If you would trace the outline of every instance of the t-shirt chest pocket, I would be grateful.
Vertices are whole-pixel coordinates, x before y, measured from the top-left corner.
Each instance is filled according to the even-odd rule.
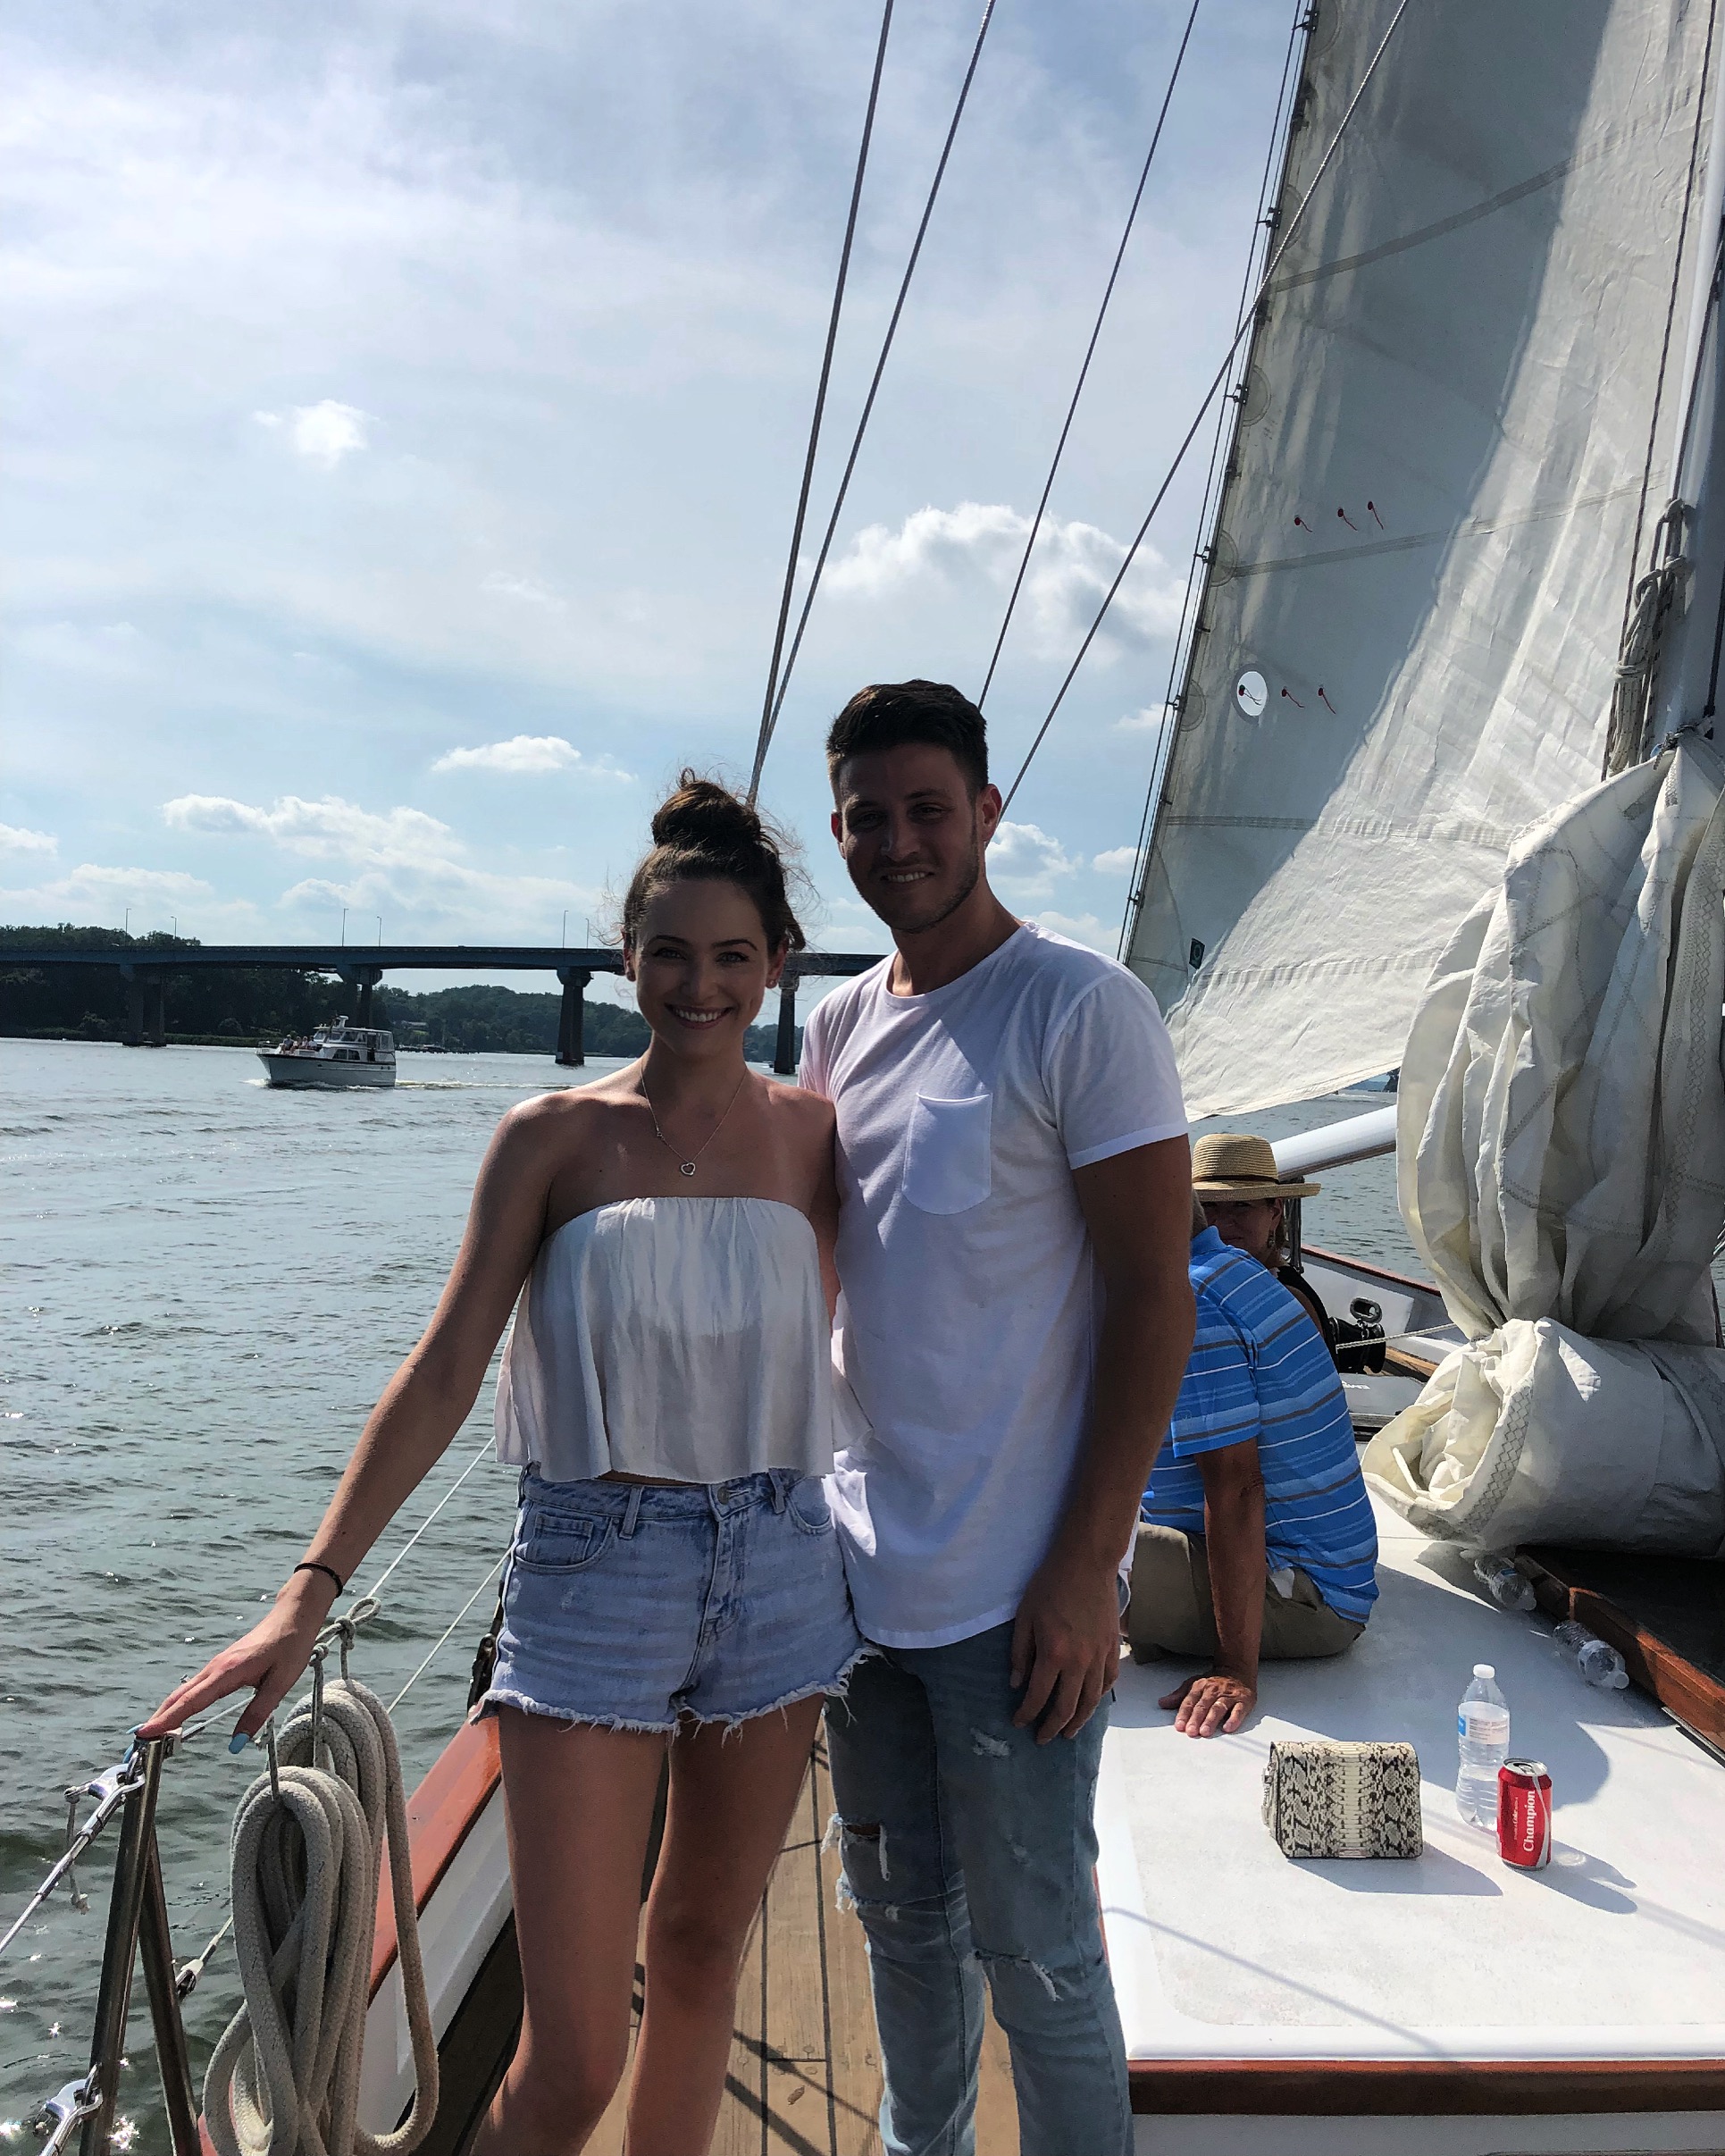
[[[918,1095],[912,1110],[902,1170],[902,1192],[909,1204],[924,1212],[955,1215],[984,1202],[992,1188],[991,1155],[992,1095],[984,1094],[962,1099],[945,1099]]]

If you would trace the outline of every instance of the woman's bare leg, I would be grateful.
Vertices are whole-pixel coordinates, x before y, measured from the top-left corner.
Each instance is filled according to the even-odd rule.
[[[498,1716],[517,1940],[525,1996],[519,2048],[472,2150],[472,2156],[578,2156],[605,2111],[625,2066],[640,1910],[640,1884],[666,1740],[661,1736],[571,1724],[505,1707]]]
[[[724,1731],[712,1724],[677,1737],[673,1744],[666,1828],[647,1917],[645,2008],[629,2105],[627,2146],[631,2156],[705,2156],[718,2114],[734,2020],[738,1973],[748,1936],[801,1786],[823,1702],[816,1698]]]

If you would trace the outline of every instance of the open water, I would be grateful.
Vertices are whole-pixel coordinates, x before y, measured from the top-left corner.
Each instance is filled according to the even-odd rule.
[[[65,1788],[120,1759],[131,1725],[182,1675],[247,1626],[299,1554],[372,1404],[428,1317],[457,1243],[473,1176],[495,1121],[514,1102],[565,1079],[548,1060],[406,1054],[394,1092],[271,1092],[249,1051],[6,1041],[0,1052],[0,1145],[9,1197],[0,1226],[10,1279],[0,1426],[0,1557],[5,1584],[0,1668],[0,1930],[63,1847]],[[396,1711],[410,1787],[463,1714],[472,1649],[491,1611],[488,1580],[512,1531],[515,1476],[483,1457],[388,1584],[384,1612],[362,1635],[354,1673],[389,1700],[453,1623],[453,1633]],[[34,2146],[21,2122],[87,2064],[113,1833],[80,1874],[89,1913],[73,1913],[62,1889],[0,1964],[0,2141]],[[228,1823],[261,1757],[226,1753],[230,1715],[168,1765],[160,1811],[165,1875],[178,1959],[197,1952],[225,1917]],[[1419,1269],[1395,1212],[1390,1162],[1349,1168],[1306,1211],[1308,1238],[1409,1271]],[[139,1982],[117,2147],[168,2149]],[[471,1420],[361,1575],[372,1581],[489,1439],[489,1383]],[[239,1997],[230,1950],[220,1950],[187,2008],[196,2077]],[[1272,1137],[1384,1103],[1358,1097],[1308,1103],[1252,1120]]]

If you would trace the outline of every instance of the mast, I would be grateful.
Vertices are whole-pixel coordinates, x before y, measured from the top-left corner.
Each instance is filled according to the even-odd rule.
[[[1713,56],[1714,106],[1701,219],[1685,382],[1685,420],[1675,449],[1671,492],[1683,527],[1674,537],[1688,563],[1687,606],[1667,624],[1656,657],[1651,722],[1638,748],[1645,758],[1671,733],[1711,722],[1719,694],[1721,632],[1725,630],[1725,340],[1721,334],[1721,267],[1725,241],[1725,97],[1718,94],[1722,58],[1716,40]]]

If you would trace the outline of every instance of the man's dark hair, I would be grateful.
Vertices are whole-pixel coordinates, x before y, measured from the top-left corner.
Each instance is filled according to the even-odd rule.
[[[849,758],[916,742],[947,750],[959,766],[972,801],[988,783],[985,720],[980,709],[951,685],[918,679],[898,684],[871,684],[854,694],[832,724],[825,744],[829,775],[836,791],[839,769]]]

